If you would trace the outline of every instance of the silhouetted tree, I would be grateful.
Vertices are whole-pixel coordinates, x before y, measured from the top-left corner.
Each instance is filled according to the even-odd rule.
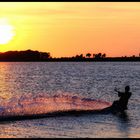
[[[96,59],[100,59],[102,56],[102,54],[100,53],[96,54],[95,53],[95,57]]]
[[[93,54],[93,57],[96,59],[98,59],[105,58],[106,56],[105,52],[104,54],[100,53],[96,54]]]
[[[86,57],[90,58],[91,54],[92,53],[88,53],[87,52]]]
[[[102,56],[102,54],[100,53],[98,53],[98,57],[101,58]]]
[[[131,56],[134,58],[135,58],[135,55]]]
[[[96,54],[93,54],[93,58],[95,58]]]
[[[76,57],[78,59],[82,57],[80,55],[76,55],[75,59]]]
[[[79,55],[76,55],[75,58],[79,58]]]
[[[102,53],[102,58],[105,58],[106,56],[105,52],[103,55]]]
[[[78,57],[83,58],[83,54],[82,54]]]

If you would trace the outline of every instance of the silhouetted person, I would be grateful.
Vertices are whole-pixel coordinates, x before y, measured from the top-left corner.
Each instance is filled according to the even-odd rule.
[[[113,102],[112,107],[113,108],[117,110],[118,110],[122,111],[127,110],[127,106],[129,98],[130,98],[132,93],[130,91],[129,93],[130,87],[128,86],[125,87],[125,92],[121,92],[119,91],[115,88],[114,90],[119,93],[118,94],[118,96],[121,98],[118,100]]]

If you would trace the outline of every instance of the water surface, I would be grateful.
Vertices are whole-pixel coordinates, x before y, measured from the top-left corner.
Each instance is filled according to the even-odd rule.
[[[87,137],[92,138],[101,137],[105,138],[112,137],[140,137],[139,130],[140,132],[140,110],[139,112],[140,104],[140,62],[0,62],[0,101],[1,107],[5,107],[10,106],[15,108],[18,106],[19,108],[19,100],[23,102],[24,100],[24,106],[26,103],[26,109],[30,112],[31,108],[29,107],[29,103],[33,103],[32,108],[39,107],[35,104],[33,99],[39,98],[43,98],[43,101],[49,97],[55,97],[56,95],[60,97],[68,97],[68,99],[73,99],[70,97],[78,97],[78,99],[87,98],[93,100],[100,100],[111,103],[118,98],[114,91],[115,87],[123,91],[125,86],[129,84],[131,88],[133,94],[130,100],[127,112],[125,117],[118,116],[111,114],[86,114],[75,116],[57,116],[34,120],[30,120],[5,122],[0,122],[0,137],[50,137],[54,138],[65,137],[67,138],[72,137]],[[49,104],[52,106],[54,102],[52,100]],[[83,106],[86,104],[82,102],[79,106]],[[63,106],[61,100],[58,104]],[[74,100],[70,100],[71,104]]]

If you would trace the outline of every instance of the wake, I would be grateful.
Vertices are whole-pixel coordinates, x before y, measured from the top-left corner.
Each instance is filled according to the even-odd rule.
[[[84,98],[76,96],[64,95],[58,95],[50,96],[42,94],[34,95],[33,97],[33,94],[28,94],[18,97],[13,97],[9,99],[9,100],[2,103],[0,109],[0,119],[2,118],[18,116],[33,116],[41,114],[47,114],[59,112],[63,112],[80,111],[92,111],[101,110],[111,105],[111,103],[99,100],[96,100],[88,98]]]

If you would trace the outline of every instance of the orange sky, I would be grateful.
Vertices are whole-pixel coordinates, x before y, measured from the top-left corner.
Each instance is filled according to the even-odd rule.
[[[96,53],[100,52],[105,53],[109,56],[122,56],[126,55],[128,56],[133,55],[138,55],[140,52],[140,2],[76,2],[0,2],[0,19],[4,18],[7,19],[9,25],[11,25],[14,29],[15,34],[12,39],[8,43],[4,44],[0,44],[0,52],[11,50],[23,50],[30,49],[34,50],[50,52],[53,57],[70,56],[74,56],[83,53],[84,55],[89,52],[92,53]]]

